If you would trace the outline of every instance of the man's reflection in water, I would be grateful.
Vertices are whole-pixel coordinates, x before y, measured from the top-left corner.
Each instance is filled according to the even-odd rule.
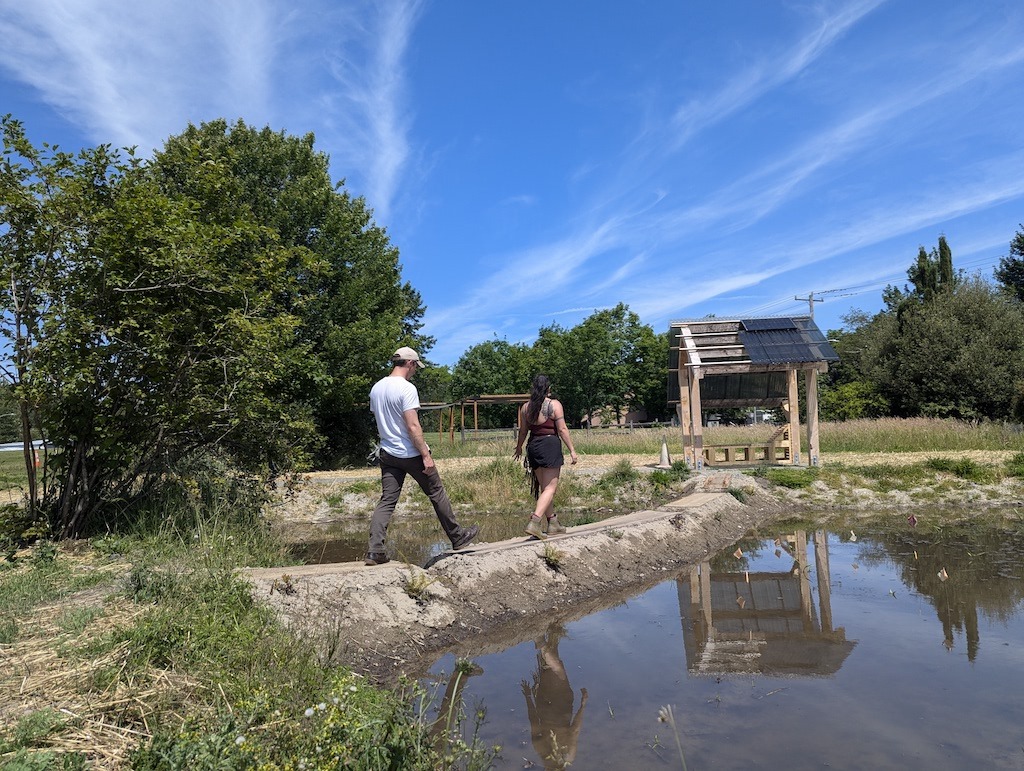
[[[572,763],[575,757],[584,708],[588,698],[587,689],[581,689],[581,702],[578,712],[573,716],[574,695],[558,651],[558,644],[565,631],[559,624],[551,624],[543,638],[536,641],[538,667],[533,676],[533,685],[523,680],[521,686],[526,699],[533,746],[547,769],[563,769]]]

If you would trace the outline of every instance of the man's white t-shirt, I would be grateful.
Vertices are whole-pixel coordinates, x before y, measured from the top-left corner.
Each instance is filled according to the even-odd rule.
[[[374,414],[383,450],[395,457],[410,458],[420,454],[410,440],[403,412],[410,409],[418,409],[420,405],[417,388],[402,376],[385,376],[372,387],[370,394],[370,410]]]

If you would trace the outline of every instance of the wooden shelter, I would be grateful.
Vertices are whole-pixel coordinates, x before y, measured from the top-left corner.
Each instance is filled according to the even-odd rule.
[[[670,322],[669,402],[676,404],[681,427],[686,461],[692,468],[699,469],[706,463],[788,463],[801,466],[798,378],[801,371],[805,376],[809,454],[806,463],[815,467],[819,462],[817,377],[840,358],[809,316],[744,319],[710,318]],[[736,407],[783,409],[788,421],[763,445],[704,446],[702,411]]]
[[[439,437],[443,437],[445,433],[445,419],[447,415],[450,441],[454,443],[456,417],[455,413],[456,407],[460,408],[461,425],[460,433],[464,438],[466,429],[466,406],[472,406],[473,431],[479,431],[479,407],[483,405],[506,404],[513,404],[520,405],[529,401],[530,394],[496,394],[494,395],[478,395],[465,398],[457,402],[447,403],[427,403],[421,404],[421,409],[439,411]]]

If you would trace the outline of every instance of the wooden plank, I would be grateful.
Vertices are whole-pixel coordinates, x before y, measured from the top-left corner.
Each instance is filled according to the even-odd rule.
[[[688,329],[683,329],[683,341],[687,354],[687,366],[695,366],[699,367],[701,364],[701,358],[698,352],[696,344],[691,335]]]

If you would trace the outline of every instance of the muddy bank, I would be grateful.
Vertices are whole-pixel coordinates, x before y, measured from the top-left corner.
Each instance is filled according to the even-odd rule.
[[[731,544],[752,528],[767,523],[789,509],[761,489],[756,480],[736,472],[717,472],[694,479],[688,494],[664,506],[569,529],[569,533],[541,542],[518,538],[496,543],[481,543],[459,553],[448,555],[426,568],[395,562],[368,568],[356,563],[247,571],[257,597],[268,602],[288,626],[333,660],[346,664],[380,682],[392,681],[401,672],[415,672],[426,656],[452,648],[467,638],[500,637],[510,625],[518,629],[614,604],[637,588],[663,580],[667,575]],[[746,491],[744,504],[726,490],[732,488]]]

